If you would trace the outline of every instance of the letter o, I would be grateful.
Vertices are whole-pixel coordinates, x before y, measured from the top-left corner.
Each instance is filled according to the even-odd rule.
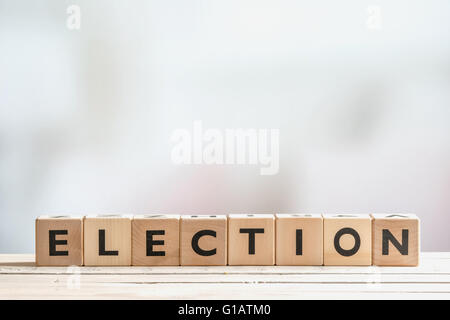
[[[356,230],[352,228],[341,228],[336,234],[334,240],[334,246],[337,252],[341,255],[347,257],[351,256],[355,254],[356,254],[360,247],[361,242],[360,237]],[[353,236],[355,240],[355,243],[353,248],[348,250],[343,249],[340,245],[340,238],[345,234],[349,234]]]

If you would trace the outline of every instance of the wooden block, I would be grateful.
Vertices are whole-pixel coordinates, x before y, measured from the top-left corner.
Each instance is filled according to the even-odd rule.
[[[344,215],[324,215],[324,265],[355,265],[364,266],[371,265],[371,253],[372,247],[371,238],[371,215]]]
[[[224,215],[192,215],[190,216],[182,216],[180,224],[180,259],[181,265],[226,265],[227,259],[227,217]]]
[[[373,245],[372,256],[374,265],[385,266],[417,266],[419,263],[420,241],[419,228],[420,221],[416,215],[408,214],[373,214],[372,229]]]
[[[321,214],[276,214],[276,265],[323,265],[323,220]]]
[[[180,260],[179,257],[179,227],[180,215],[139,215],[132,218],[132,265],[141,266],[149,265],[172,266],[179,265]]]
[[[275,220],[273,215],[265,214],[236,214],[229,215],[228,226],[228,265],[274,265],[275,261]]]
[[[129,216],[113,215],[99,215],[95,216],[87,216],[84,220],[84,262],[86,266],[127,266],[131,265],[131,220]]]
[[[83,217],[57,216],[42,216],[36,219],[36,257],[36,265],[58,266],[83,265]]]

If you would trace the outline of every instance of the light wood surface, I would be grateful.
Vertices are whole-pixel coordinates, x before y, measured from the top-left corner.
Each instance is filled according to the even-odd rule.
[[[450,253],[445,253],[421,253],[421,261],[419,267],[385,267],[371,266],[367,267],[347,266],[332,267],[322,266],[267,266],[163,267],[36,267],[34,254],[0,254],[0,299],[396,299],[450,299]]]
[[[180,253],[179,229],[180,215],[140,215],[133,217],[132,223],[132,265],[140,266],[151,265],[161,266],[180,265],[179,253]],[[154,232],[150,236],[149,244],[147,240],[148,232]],[[149,255],[147,255],[148,245],[151,249]]]
[[[213,265],[218,266],[227,264],[227,219],[226,215],[204,215],[200,216],[194,215],[186,215],[181,217],[180,228],[180,259],[181,265],[187,266],[202,265]],[[197,253],[192,246],[196,246]]]
[[[324,265],[333,266],[355,265],[356,266],[370,266],[372,258],[372,238],[371,234],[372,228],[371,215],[352,215],[341,214],[337,215],[323,215],[324,233]]]
[[[257,214],[233,214],[228,216],[228,264],[231,265],[275,265],[275,220],[273,215]]]
[[[121,266],[131,266],[131,217],[118,215],[99,215],[97,216],[86,216],[84,220],[84,264],[87,266],[108,266],[112,265]],[[104,242],[100,238],[100,231],[103,231]],[[100,251],[100,243],[103,243],[104,247]]]
[[[74,217],[59,215],[61,216],[42,216],[36,219],[35,223],[36,249],[36,265],[60,265],[64,266],[71,265],[83,265],[83,217]],[[50,232],[55,232],[59,234],[50,234]]]
[[[373,226],[372,231],[373,245],[372,256],[374,265],[387,266],[415,266],[419,264],[420,240],[419,225],[419,219],[416,215],[394,214],[373,214]],[[386,241],[383,237],[383,232],[387,230],[396,239],[400,248],[404,251],[403,253],[394,246],[391,241]],[[383,243],[387,251],[383,253]],[[402,238],[404,234],[405,239]]]
[[[321,214],[276,214],[276,265],[307,265],[314,266],[323,264],[323,220]],[[297,247],[298,238],[302,239],[301,242]],[[302,232],[299,236],[297,232],[299,230]]]

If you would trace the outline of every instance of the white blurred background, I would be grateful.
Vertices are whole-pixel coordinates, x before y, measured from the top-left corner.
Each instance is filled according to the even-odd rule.
[[[0,253],[34,252],[34,218],[40,214],[83,213],[273,213],[277,212],[372,213],[408,212],[420,215],[422,222],[422,249],[426,251],[450,251],[450,56],[450,0],[383,1],[205,0],[123,1],[0,0]],[[171,133],[178,128],[191,128],[194,120],[201,120],[207,128],[276,128],[280,130],[280,172],[273,176],[260,176],[258,166],[174,165],[171,161]],[[74,4],[81,8],[81,29],[67,29],[67,7]]]

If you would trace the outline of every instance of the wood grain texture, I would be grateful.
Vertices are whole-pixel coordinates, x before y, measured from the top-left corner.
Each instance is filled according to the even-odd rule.
[[[371,237],[372,224],[370,215],[343,215],[324,215],[324,264],[329,266],[356,265],[367,266],[371,265],[372,255],[372,235]],[[355,249],[354,253],[343,254],[344,250],[349,252],[353,249]],[[356,236],[347,233],[346,229],[356,233]],[[337,236],[340,232],[344,232],[341,237]],[[341,253],[336,249],[341,247]],[[357,240],[357,236],[359,239],[359,246]],[[340,239],[335,243],[337,238]]]
[[[132,265],[140,266],[151,265],[161,266],[180,265],[180,250],[179,233],[180,215],[139,215],[133,217],[132,224]],[[159,233],[164,232],[164,235],[156,234],[152,235],[152,240],[158,244],[152,246],[154,252],[161,252],[154,255],[147,255],[147,231],[156,231]]]
[[[118,215],[99,215],[97,216],[86,216],[84,220],[84,264],[87,266],[109,266],[107,265],[127,266],[131,265],[131,217]],[[104,250],[109,252],[112,251],[117,251],[117,255],[101,255],[99,246],[100,242],[100,230],[104,230]]]
[[[419,219],[416,215],[398,214],[373,214],[372,229],[372,235],[373,243],[372,250],[373,264],[383,266],[417,266],[419,263],[420,244]],[[403,235],[407,236],[405,240],[407,243],[407,252],[402,253],[393,245],[392,241],[387,242],[388,245],[386,246],[387,252],[383,253],[383,230],[388,230],[393,237],[398,241],[398,245],[405,245],[403,242]],[[407,233],[405,234],[404,233],[406,229]]]
[[[192,265],[227,265],[227,217],[224,215],[219,215],[199,216],[195,215],[193,216],[182,216],[180,226],[180,230],[181,234],[180,239],[180,259],[181,265],[187,266]],[[193,237],[204,230],[213,231],[215,235],[210,234],[206,234],[198,238],[197,243],[201,254],[205,250],[209,255],[203,256],[196,252],[193,247]]]
[[[83,265],[83,217],[73,217],[60,215],[62,216],[42,216],[36,219],[35,225],[36,231],[35,235],[36,237],[36,265],[58,265],[62,266],[77,265]],[[67,234],[59,234],[53,236],[56,241],[66,241],[67,244],[59,244],[55,245],[55,251],[65,251],[67,255],[53,255],[50,251],[50,230],[57,231],[62,231]]]
[[[321,214],[276,214],[276,265],[309,265],[314,266],[323,264],[323,220]],[[301,252],[297,252],[297,230],[301,230]]]
[[[259,266],[169,267],[36,267],[34,255],[0,254],[0,299],[230,299],[450,299],[450,253],[427,253],[421,253],[421,264],[417,267],[387,267],[371,266],[367,267],[349,266],[332,267],[296,266]]]
[[[274,265],[275,261],[275,221],[273,215],[259,214],[237,214],[233,215],[229,215],[228,222],[228,265]],[[254,233],[254,251],[252,251],[250,241],[251,237],[250,233],[244,232],[247,229],[258,229],[258,233]]]

